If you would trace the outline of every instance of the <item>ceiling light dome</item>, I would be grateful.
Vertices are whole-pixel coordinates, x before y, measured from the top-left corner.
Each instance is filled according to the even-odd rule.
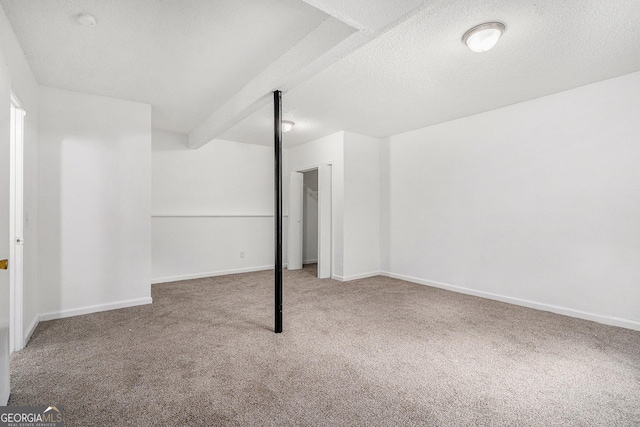
[[[504,24],[497,22],[491,22],[489,23],[485,23],[474,27],[468,30],[463,36],[462,40],[473,52],[485,52],[494,47],[500,37],[505,30]]]
[[[283,120],[282,123],[282,132],[288,132],[292,129],[295,124],[294,122],[290,121]]]

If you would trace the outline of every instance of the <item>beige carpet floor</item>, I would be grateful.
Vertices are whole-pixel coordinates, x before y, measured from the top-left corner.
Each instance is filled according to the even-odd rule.
[[[284,300],[284,334],[273,334],[273,273],[269,271],[153,285],[154,304],[40,323],[26,349],[12,355],[12,386],[10,405],[63,405],[68,426],[288,426],[640,426],[640,332],[618,328],[381,277],[343,283],[315,278],[313,267],[285,273]]]

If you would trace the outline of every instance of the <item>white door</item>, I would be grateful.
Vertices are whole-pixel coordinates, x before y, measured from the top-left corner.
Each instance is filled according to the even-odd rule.
[[[331,165],[322,165],[318,167],[318,257],[317,274],[318,278],[331,278],[331,257],[332,259],[331,248],[332,220],[331,213],[332,208],[331,201],[332,197],[331,182],[332,169]]]
[[[0,267],[4,267],[5,260],[9,258],[10,239],[9,235],[10,225],[10,187],[9,183],[10,171],[10,139],[10,89],[4,85],[8,82],[0,77],[0,261]],[[9,313],[10,309],[9,302],[10,293],[9,286],[9,271],[0,268],[0,405],[6,405],[9,395],[9,326]]]
[[[25,113],[16,97],[12,93],[11,98],[10,147],[10,235],[9,271],[10,287],[10,352],[21,350],[24,346],[23,331],[23,235],[24,230],[23,225],[24,214],[23,209],[23,149],[24,119]]]
[[[303,174],[298,172],[293,172],[290,176],[289,199],[289,231],[288,235],[289,239],[288,246],[288,270],[302,269],[303,225],[302,217],[303,213]]]

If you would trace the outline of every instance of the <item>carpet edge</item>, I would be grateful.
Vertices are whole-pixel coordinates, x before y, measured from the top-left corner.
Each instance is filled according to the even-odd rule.
[[[607,325],[621,327],[633,330],[640,331],[640,322],[628,319],[582,311],[575,309],[538,302],[497,294],[472,289],[448,284],[385,271],[381,271],[379,275],[423,285],[465,294],[489,299],[525,307],[554,313],[596,322]]]
[[[142,298],[126,300],[110,303],[96,305],[92,305],[78,308],[46,313],[39,315],[39,321],[44,321],[64,318],[93,313],[118,309],[150,304],[152,303],[152,297],[146,297]]]

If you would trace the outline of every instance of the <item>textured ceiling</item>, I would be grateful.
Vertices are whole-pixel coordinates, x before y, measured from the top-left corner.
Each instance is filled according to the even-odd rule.
[[[39,83],[43,85],[149,103],[153,108],[153,127],[186,133],[196,126],[272,62],[327,19],[338,21],[321,11],[299,0],[64,0],[60,1],[38,0],[0,0]],[[78,25],[76,18],[79,13],[91,13],[97,21],[95,28]]]
[[[363,0],[0,0],[39,83],[44,85],[138,101],[153,105],[153,127],[189,134],[190,146],[197,147],[216,137],[257,144],[272,145],[272,109],[269,99],[270,90],[283,89],[284,117],[297,123],[292,131],[284,135],[285,146],[293,146],[343,129],[382,137],[470,115],[640,70],[640,0],[625,0]],[[473,53],[461,43],[462,33],[478,23],[497,20],[505,23],[507,31],[494,49],[484,54]],[[81,27],[74,18],[83,11],[96,15],[97,27]]]
[[[640,2],[636,0],[607,0],[521,1],[507,0],[449,1],[436,2],[353,53],[288,91],[283,97],[284,118],[297,122],[295,128],[284,136],[284,145],[290,147],[341,130],[348,130],[378,137],[384,137],[512,104],[640,70]],[[226,139],[271,145],[271,106],[266,106],[221,135]],[[464,31],[477,24],[497,20],[506,23],[506,32],[493,50],[482,54],[472,52],[460,41]]]

